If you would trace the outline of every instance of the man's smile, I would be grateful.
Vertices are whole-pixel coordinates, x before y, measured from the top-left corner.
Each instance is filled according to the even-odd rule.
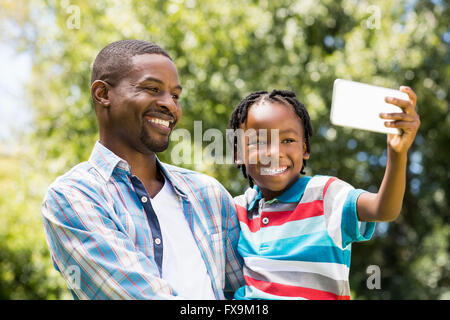
[[[148,118],[147,116],[147,121],[149,121],[153,123],[161,125],[166,127],[169,128],[171,122],[169,121],[157,118]]]
[[[170,134],[174,125],[175,121],[174,120],[170,120],[162,119],[158,117],[150,116],[146,116],[144,117],[147,123],[148,124],[154,128],[159,129],[157,130],[166,134]]]
[[[151,112],[147,112],[144,114],[144,118],[148,124],[155,128],[159,128],[159,131],[163,131],[164,133],[169,134],[175,125],[176,121],[175,117],[167,112],[164,112],[155,111]]]

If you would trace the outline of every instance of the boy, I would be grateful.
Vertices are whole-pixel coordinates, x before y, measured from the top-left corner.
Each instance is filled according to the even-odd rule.
[[[239,137],[234,138],[235,148],[244,147],[244,159],[237,159],[236,163],[249,182],[251,188],[235,199],[241,228],[238,250],[245,262],[244,273],[246,284],[235,292],[235,299],[351,299],[348,277],[352,242],[370,240],[376,221],[393,221],[401,211],[405,187],[407,153],[421,124],[415,109],[417,98],[413,90],[406,86],[399,89],[409,95],[409,101],[387,97],[386,102],[399,106],[404,112],[379,115],[388,121],[385,126],[402,129],[402,135],[388,135],[388,156],[385,175],[377,194],[358,189],[334,177],[323,176],[303,177],[306,161],[310,156],[310,140],[312,130],[308,113],[293,92],[275,90],[270,93],[261,91],[250,94],[235,108],[230,120],[230,127],[234,130],[253,130],[258,133],[264,128],[268,134],[275,129],[279,136],[277,148],[272,148],[271,135],[257,134],[257,142],[246,136],[238,142]],[[275,169],[273,163],[265,164],[261,160],[264,156],[278,161]]]

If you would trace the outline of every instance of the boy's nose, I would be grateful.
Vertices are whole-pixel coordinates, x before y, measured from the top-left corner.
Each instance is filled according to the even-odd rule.
[[[263,150],[260,150],[260,163],[265,165],[269,165],[269,163],[272,167],[276,167],[278,163],[278,159],[280,158],[280,151],[279,144],[272,140],[272,142],[268,143],[267,144],[263,146]]]

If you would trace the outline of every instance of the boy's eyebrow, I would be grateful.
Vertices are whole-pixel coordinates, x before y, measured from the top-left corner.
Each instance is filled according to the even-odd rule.
[[[279,131],[280,135],[282,133],[288,133],[290,132],[298,134],[296,133],[298,133],[297,130],[296,130],[292,128],[288,128],[280,130]]]

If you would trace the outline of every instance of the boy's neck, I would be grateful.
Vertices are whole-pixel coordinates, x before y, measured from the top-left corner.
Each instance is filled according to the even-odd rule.
[[[269,201],[274,199],[275,198],[280,196],[281,195],[291,187],[301,178],[300,174],[296,176],[296,178],[291,181],[290,182],[284,189],[277,191],[271,190],[258,186],[264,199],[264,201]]]

